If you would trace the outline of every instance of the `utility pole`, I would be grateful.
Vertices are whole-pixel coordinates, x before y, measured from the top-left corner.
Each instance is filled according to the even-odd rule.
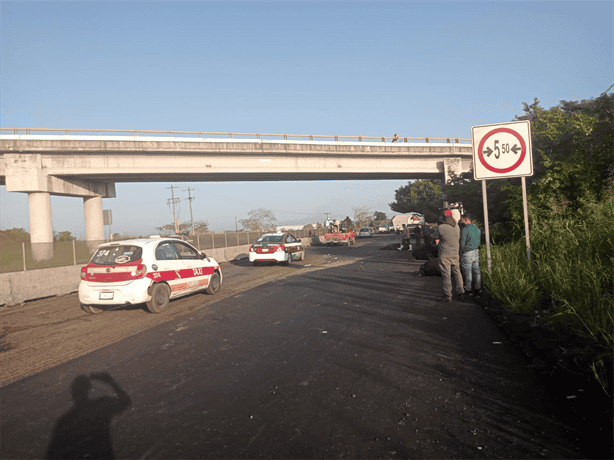
[[[329,218],[328,217],[330,213],[328,212],[324,212],[323,215],[324,213],[327,217],[326,216],[326,221],[324,222],[328,222]]]
[[[191,203],[194,198],[195,200],[195,197],[191,197],[190,192],[191,190],[195,190],[188,187],[187,191],[189,196],[187,199],[189,202],[190,207],[191,227],[192,235],[194,235],[194,228],[192,211],[192,207]],[[186,191],[185,188],[184,191]]]
[[[173,219],[175,228],[175,234],[179,234],[179,225],[178,220],[179,214],[179,210],[176,209],[178,206],[180,202],[180,198],[175,198],[174,195],[174,188],[178,188],[178,187],[172,185],[166,189],[171,189],[172,197],[172,198],[167,200],[167,204],[168,204],[170,208],[172,204]]]

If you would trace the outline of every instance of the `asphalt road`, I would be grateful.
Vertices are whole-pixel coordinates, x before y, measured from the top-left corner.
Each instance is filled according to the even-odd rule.
[[[295,274],[233,294],[201,310],[195,309],[119,342],[0,388],[2,411],[0,440],[2,458],[42,458],[52,455],[127,458],[579,458],[578,434],[559,420],[558,403],[514,348],[474,302],[436,303],[441,294],[441,279],[417,276],[420,262],[409,262],[404,251],[379,251],[379,247],[396,239],[376,237],[352,247],[311,247],[306,260],[284,268]],[[283,267],[251,267],[245,260],[224,267],[230,281],[249,276],[264,276]],[[310,258],[344,262],[319,270],[309,269]]]

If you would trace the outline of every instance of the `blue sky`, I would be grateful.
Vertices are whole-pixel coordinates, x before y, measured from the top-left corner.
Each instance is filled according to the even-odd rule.
[[[509,121],[522,114],[523,103],[537,97],[546,108],[565,100],[580,100],[598,96],[613,83],[613,2],[361,2],[219,2],[1,2],[1,126],[16,127],[169,130],[380,136],[443,137],[471,138],[471,126]],[[103,200],[103,208],[113,210],[113,231],[132,235],[155,233],[155,227],[172,222],[169,185],[178,185],[180,199],[188,196],[184,189],[192,188],[194,219],[207,221],[213,230],[235,229],[235,222],[255,208],[273,209],[279,224],[324,221],[324,211],[341,219],[360,206],[394,215],[387,205],[394,200],[394,191],[408,181],[334,181],[330,182],[170,183],[116,184],[117,198]],[[84,237],[82,199],[52,196],[53,231],[68,231]],[[7,192],[2,186],[0,228],[29,227],[27,195]],[[188,201],[183,200],[179,221],[190,220]]]

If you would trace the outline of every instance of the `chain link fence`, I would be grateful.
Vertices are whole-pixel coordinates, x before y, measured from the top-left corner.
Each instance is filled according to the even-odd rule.
[[[28,241],[3,241],[0,250],[0,273],[4,273],[57,267],[73,265],[86,265],[89,261],[97,246],[106,240],[90,242],[79,240],[71,241],[59,241],[51,243],[42,243],[32,244]],[[207,233],[191,235],[184,237],[201,252],[209,250],[253,244],[264,232],[227,232],[223,233]],[[288,231],[298,238],[310,237],[310,231],[305,229]],[[311,232],[318,232],[317,228]]]

